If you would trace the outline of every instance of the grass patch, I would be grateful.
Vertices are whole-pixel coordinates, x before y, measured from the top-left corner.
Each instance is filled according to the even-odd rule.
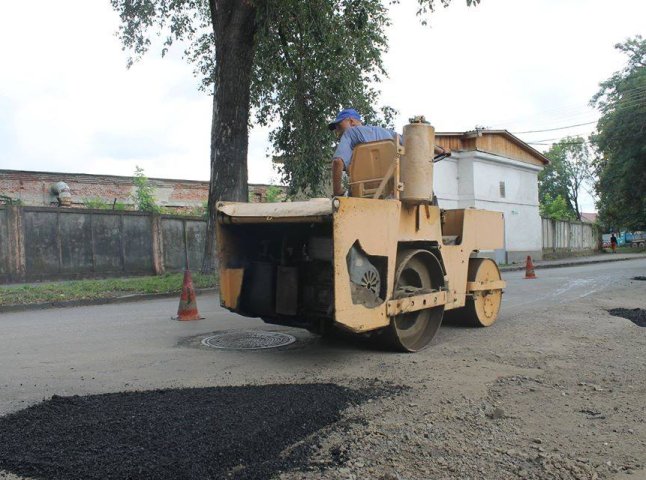
[[[622,253],[642,253],[646,252],[646,247],[637,247],[624,246],[617,248],[617,252]]]
[[[622,247],[617,247],[616,252],[619,253],[623,254],[640,253],[645,253],[646,251],[646,247],[640,247],[620,246]],[[604,253],[612,253],[612,252],[611,248],[607,247],[603,249]]]
[[[183,273],[170,273],[158,276],[137,277],[106,279],[78,280],[2,286],[0,288],[0,306],[34,304],[43,303],[114,298],[126,295],[141,294],[179,293],[182,289]],[[194,288],[202,288],[215,287],[218,278],[214,275],[203,275],[199,273],[192,273]]]

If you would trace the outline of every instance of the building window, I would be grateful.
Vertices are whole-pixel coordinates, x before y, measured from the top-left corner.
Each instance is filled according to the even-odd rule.
[[[499,186],[500,196],[501,198],[505,198],[506,194],[505,189],[505,183],[506,182],[503,181],[499,182]]]

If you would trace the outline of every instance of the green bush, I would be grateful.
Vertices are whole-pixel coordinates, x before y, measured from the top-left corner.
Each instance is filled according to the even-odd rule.
[[[142,168],[138,166],[136,166],[133,182],[135,186],[135,191],[132,197],[137,210],[146,212],[157,213],[161,213],[161,208],[156,203],[154,195],[155,187],[150,182],[148,178],[146,177]]]
[[[121,211],[129,209],[126,203],[120,202],[109,202],[102,199],[98,197],[92,198],[85,198],[82,200],[85,208],[92,209],[115,210]]]

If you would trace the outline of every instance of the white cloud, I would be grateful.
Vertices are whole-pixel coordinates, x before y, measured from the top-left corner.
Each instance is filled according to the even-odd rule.
[[[425,112],[439,130],[459,130],[471,128],[477,124],[517,130],[539,129],[596,119],[596,114],[587,104],[600,82],[621,66],[624,58],[612,47],[618,42],[643,31],[643,20],[646,16],[646,3],[638,0],[615,2],[592,0],[588,1],[538,0],[520,2],[516,0],[485,0],[477,7],[468,8],[459,0],[446,9],[439,9],[431,20],[431,28],[411,22],[416,2],[404,2],[396,8],[390,36],[391,48],[387,60],[391,78],[384,86],[384,100],[400,109],[402,120],[413,114]]]
[[[107,1],[67,0],[63,2],[36,0],[29,2],[5,2],[0,20],[1,63],[0,76],[0,168],[83,172],[130,175],[139,164],[150,177],[209,179],[209,136],[211,121],[211,97],[197,90],[198,81],[176,48],[163,60],[154,50],[130,70],[125,70],[126,56],[114,34],[120,22]],[[598,114],[586,104],[601,82],[622,66],[624,57],[613,48],[614,44],[644,31],[646,4],[643,0],[485,0],[476,8],[467,8],[462,0],[454,0],[448,9],[439,8],[431,20],[431,27],[421,26],[415,17],[416,1],[405,1],[392,7],[393,25],[389,32],[391,47],[385,62],[391,78],[383,84],[383,102],[400,110],[399,127],[412,115],[425,113],[439,130],[467,130],[478,124],[515,131],[538,130],[595,120]],[[249,139],[249,181],[268,182],[277,176],[267,155],[267,128],[253,128]],[[588,135],[594,126],[584,126],[562,131],[520,135],[529,142],[574,134]]]

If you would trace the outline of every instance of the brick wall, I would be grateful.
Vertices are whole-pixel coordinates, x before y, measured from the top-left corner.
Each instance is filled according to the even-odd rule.
[[[67,173],[0,170],[0,194],[19,200],[25,206],[58,206],[57,198],[51,191],[52,185],[58,182],[65,182],[70,188],[73,208],[84,207],[84,201],[99,199],[107,203],[115,202],[133,205],[131,197],[134,190],[132,177]],[[155,197],[159,205],[171,209],[184,209],[200,207],[207,201],[209,183],[204,181],[150,178],[150,181],[155,188]],[[249,184],[251,202],[264,201],[269,185]]]

